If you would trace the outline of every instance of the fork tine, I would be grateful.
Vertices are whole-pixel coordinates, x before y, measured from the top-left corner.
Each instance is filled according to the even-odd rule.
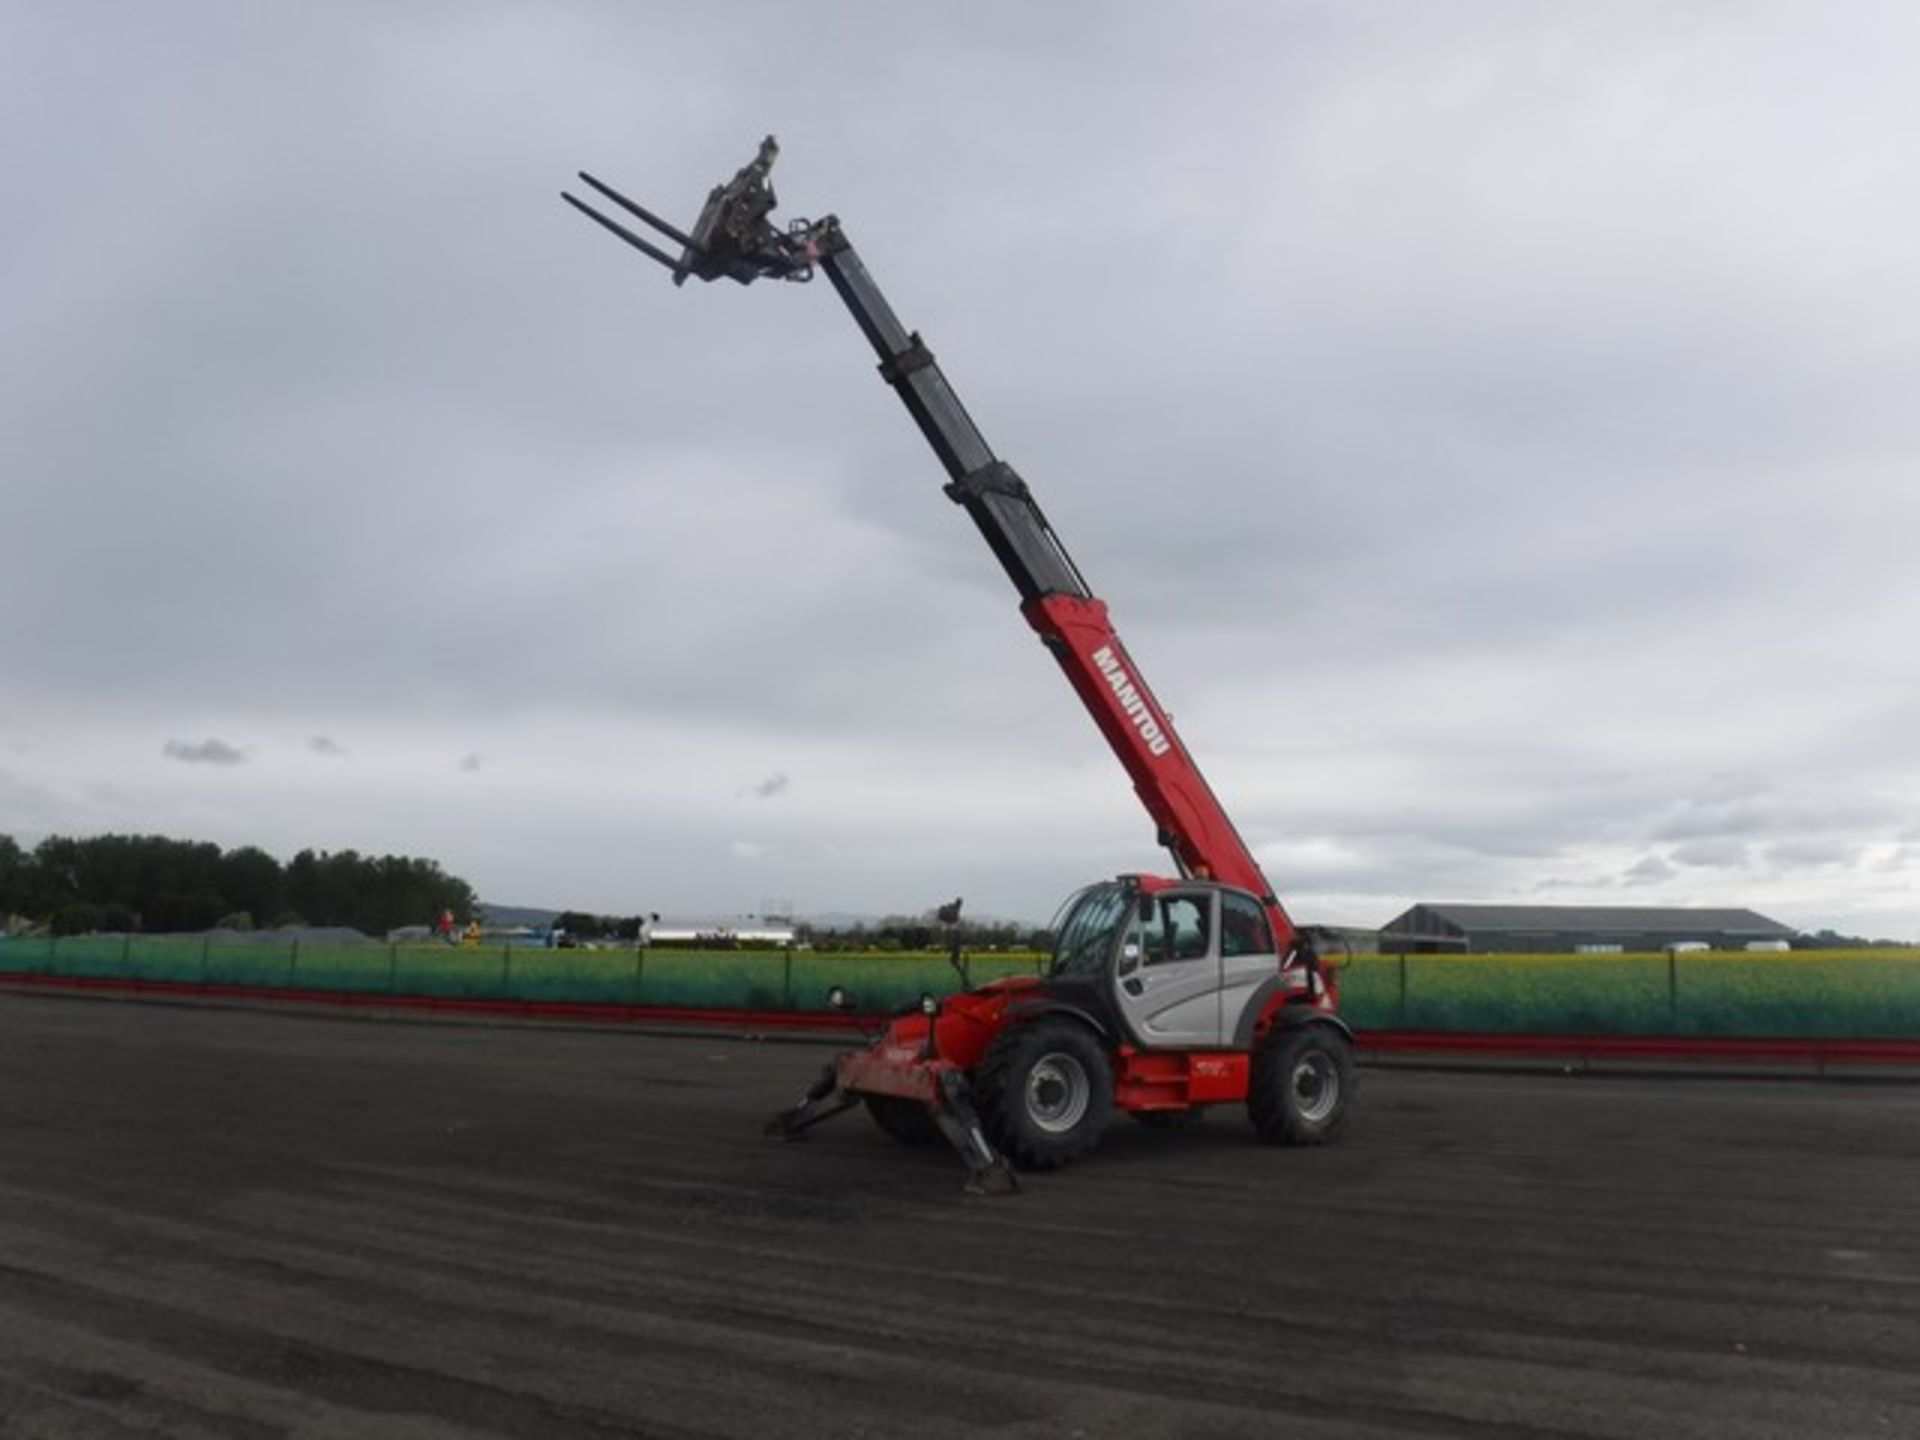
[[[562,191],[561,198],[586,216],[671,270],[679,271],[680,262],[624,225],[602,213],[568,193]]]
[[[698,254],[703,250],[689,236],[588,173],[582,171],[577,173],[582,181],[619,206],[651,226],[681,246]]]

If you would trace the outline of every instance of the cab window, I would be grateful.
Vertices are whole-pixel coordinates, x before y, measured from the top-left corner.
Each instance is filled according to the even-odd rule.
[[[1148,965],[1206,957],[1210,949],[1210,896],[1168,895],[1155,899],[1152,915],[1142,921],[1142,957]]]
[[[1222,956],[1227,957],[1250,955],[1271,955],[1275,953],[1270,926],[1264,910],[1252,897],[1226,892],[1222,897]]]
[[[1065,921],[1058,926],[1059,937],[1050,973],[1056,976],[1100,973],[1113,949],[1118,928],[1125,923],[1130,909],[1128,892],[1118,885],[1105,884],[1091,887],[1074,900]]]

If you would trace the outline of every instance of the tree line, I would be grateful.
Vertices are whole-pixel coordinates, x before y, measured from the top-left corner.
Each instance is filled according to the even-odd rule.
[[[803,922],[797,927],[796,938],[818,949],[837,951],[908,951],[946,948],[955,937],[965,950],[1050,950],[1052,943],[1051,931],[1010,922],[961,920],[955,925],[945,924],[935,912],[919,916],[889,916],[872,923],[863,921],[842,927]]]
[[[445,909],[463,918],[474,914],[477,897],[469,883],[442,870],[437,861],[396,855],[364,856],[351,849],[334,852],[303,849],[286,865],[255,845],[223,850],[217,844],[156,836],[111,834],[86,838],[52,836],[26,851],[10,836],[0,835],[0,922],[14,916],[63,936],[97,931],[163,933],[202,930],[224,925],[244,929],[286,925],[347,926],[375,936],[407,924],[429,924]]]

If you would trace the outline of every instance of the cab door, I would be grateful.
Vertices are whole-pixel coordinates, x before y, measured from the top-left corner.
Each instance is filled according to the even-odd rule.
[[[1251,894],[1227,888],[1219,893],[1219,948],[1221,956],[1221,1032],[1223,1043],[1238,1049],[1249,1043],[1258,1012],[1279,982],[1280,961],[1265,909]]]
[[[1207,889],[1178,889],[1140,896],[1114,969],[1114,1000],[1138,1044],[1147,1049],[1218,1048],[1222,1041],[1221,966],[1217,894]]]

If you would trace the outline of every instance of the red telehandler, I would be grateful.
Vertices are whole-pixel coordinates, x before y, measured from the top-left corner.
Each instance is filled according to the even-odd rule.
[[[946,495],[968,513],[1017,590],[1023,615],[1047,646],[1130,777],[1179,873],[1174,877],[1128,874],[1087,886],[1062,907],[1050,966],[1043,976],[1003,979],[942,998],[928,996],[891,1019],[876,1039],[829,1064],[802,1101],[769,1122],[769,1133],[795,1138],[820,1121],[863,1102],[883,1130],[909,1144],[947,1138],[969,1166],[969,1189],[993,1194],[1018,1188],[1013,1169],[1053,1169],[1089,1151],[1117,1108],[1146,1123],[1178,1124],[1209,1105],[1244,1102],[1257,1135],[1275,1144],[1322,1144],[1339,1130],[1354,1091],[1352,1032],[1337,1015],[1334,976],[1283,907],[1113,629],[1105,603],[1095,597],[1020,476],[990,450],[920,337],[901,326],[834,217],[775,226],[770,171],[779,149],[769,136],[753,161],[712,192],[691,232],[683,232],[583,171],[584,184],[679,249],[677,256],[620,220],[566,193],[565,201],[670,270],[674,278],[805,281],[823,272],[881,359],[879,366],[947,470]]]

